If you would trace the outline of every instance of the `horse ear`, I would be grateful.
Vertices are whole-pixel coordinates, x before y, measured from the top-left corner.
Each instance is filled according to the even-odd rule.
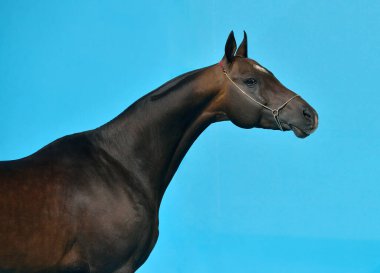
[[[232,62],[233,58],[234,58],[235,52],[237,47],[236,42],[233,31],[231,31],[228,37],[225,47],[225,56],[224,56],[227,60],[228,62]]]
[[[246,58],[247,58],[248,54],[247,43],[247,35],[245,31],[244,32],[244,36],[243,40],[239,46],[239,47],[237,51],[236,55]]]

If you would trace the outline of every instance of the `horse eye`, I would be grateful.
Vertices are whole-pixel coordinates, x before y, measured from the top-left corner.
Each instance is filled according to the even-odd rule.
[[[252,86],[258,83],[257,82],[255,79],[251,78],[250,78],[246,80],[245,79],[245,84],[249,86]]]

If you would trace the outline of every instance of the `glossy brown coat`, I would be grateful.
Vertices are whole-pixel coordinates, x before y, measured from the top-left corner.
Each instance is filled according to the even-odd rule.
[[[226,79],[219,64],[210,66],[181,75],[141,98],[113,120],[97,129],[63,137],[49,144],[35,153],[23,159],[0,162],[0,272],[87,272],[106,273],[110,272],[127,273],[135,272],[148,257],[158,238],[158,213],[160,204],[166,189],[188,149],[205,128],[214,122],[228,120],[243,128],[261,128],[278,129],[270,113],[244,96]],[[221,62],[231,79],[252,96],[266,105],[273,107],[280,104],[294,94],[283,86],[271,73],[254,61],[247,58],[247,39],[246,35],[235,55],[236,43],[232,31],[225,46],[225,55]],[[305,137],[317,128],[317,114],[302,98],[296,98],[283,109],[280,116],[281,123],[286,130],[292,129],[298,137]]]

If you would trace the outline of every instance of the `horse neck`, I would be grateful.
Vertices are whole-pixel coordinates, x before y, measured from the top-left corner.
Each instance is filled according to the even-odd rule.
[[[213,66],[187,73],[165,84],[137,101],[119,116],[109,123],[98,129],[100,133],[100,143],[103,149],[121,164],[125,168],[134,175],[137,180],[156,201],[159,205],[165,191],[186,153],[192,144],[208,125],[215,121],[222,120],[218,102],[218,96],[222,79],[219,67]]]

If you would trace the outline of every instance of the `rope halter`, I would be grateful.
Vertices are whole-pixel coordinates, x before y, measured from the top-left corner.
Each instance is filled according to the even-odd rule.
[[[254,98],[249,95],[236,84],[230,77],[227,73],[223,66],[221,62],[219,64],[221,67],[223,71],[223,72],[226,76],[238,90],[242,92],[244,95],[257,104],[270,111],[271,111],[272,114],[275,121],[277,125],[281,131],[285,131],[284,130],[279,119],[279,114],[281,109],[282,109],[291,101],[295,98],[300,96],[297,94],[292,97],[285,102],[280,106],[276,108],[271,108],[258,101]]]

